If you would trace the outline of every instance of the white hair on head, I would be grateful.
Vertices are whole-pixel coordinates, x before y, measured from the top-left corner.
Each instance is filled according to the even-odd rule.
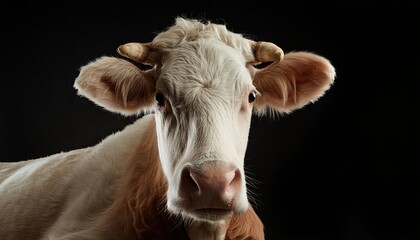
[[[250,61],[254,59],[250,43],[242,34],[235,33],[228,31],[225,25],[213,23],[209,21],[205,22],[194,19],[189,19],[178,17],[175,20],[175,24],[159,34],[152,40],[152,45],[160,49],[170,49],[179,46],[182,42],[189,41],[194,41],[200,38],[209,39],[214,39],[222,42],[231,47],[236,49],[242,53],[247,61]]]

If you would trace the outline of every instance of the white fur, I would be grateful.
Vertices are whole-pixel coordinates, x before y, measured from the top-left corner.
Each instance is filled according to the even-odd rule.
[[[186,216],[194,217],[180,207],[182,200],[179,193],[180,177],[183,168],[187,166],[198,168],[203,162],[216,160],[232,164],[240,171],[241,179],[245,179],[244,174],[244,159],[252,111],[252,106],[248,101],[248,94],[253,89],[252,80],[246,66],[246,61],[241,53],[217,41],[209,41],[197,41],[193,43],[185,44],[179,49],[172,49],[165,58],[166,63],[162,68],[160,78],[157,83],[157,89],[165,95],[170,103],[169,110],[165,109],[156,112],[158,142],[162,164],[164,171],[169,183],[168,197],[168,209],[176,213],[182,213]],[[245,211],[248,205],[245,182],[242,180],[235,207],[238,212]],[[190,64],[186,65],[184,59],[188,59]],[[220,52],[227,53],[222,56]]]
[[[152,120],[152,116],[147,116],[121,131],[108,137],[94,147],[66,152],[35,160],[26,161],[21,167],[7,176],[0,184],[0,240],[28,239],[26,237],[33,236],[29,239],[39,239],[34,237],[41,233],[41,239],[57,239],[61,237],[82,232],[85,237],[76,239],[100,239],[94,237],[97,224],[103,220],[103,214],[116,198],[117,189],[120,178],[125,174],[122,170],[133,151],[138,138],[142,136],[145,124]],[[0,169],[8,169],[16,163],[0,163]]]

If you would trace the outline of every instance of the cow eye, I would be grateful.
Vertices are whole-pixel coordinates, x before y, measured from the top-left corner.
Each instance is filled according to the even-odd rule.
[[[250,103],[254,102],[257,96],[257,95],[256,91],[253,91],[249,94],[248,99],[249,103]]]
[[[162,93],[156,93],[156,96],[155,97],[157,105],[161,107],[165,105],[165,98]]]

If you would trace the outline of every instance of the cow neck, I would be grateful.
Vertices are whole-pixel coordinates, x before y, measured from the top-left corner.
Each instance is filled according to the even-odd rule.
[[[122,188],[118,199],[113,206],[112,215],[110,219],[115,230],[122,229],[122,234],[125,239],[152,239],[156,240],[161,239],[187,239],[183,223],[176,217],[169,214],[166,208],[166,201],[167,181],[164,175],[158,153],[156,129],[154,117],[149,120],[146,124],[145,129],[139,139],[135,150],[129,159],[126,173],[128,174],[122,178]]]

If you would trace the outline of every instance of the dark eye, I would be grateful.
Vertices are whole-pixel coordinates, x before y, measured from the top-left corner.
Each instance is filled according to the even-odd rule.
[[[253,91],[249,94],[248,99],[249,103],[250,103],[254,102],[257,96],[257,95],[256,91]]]
[[[161,107],[165,105],[165,98],[162,93],[156,93],[155,100],[156,98],[156,102],[159,107]]]

